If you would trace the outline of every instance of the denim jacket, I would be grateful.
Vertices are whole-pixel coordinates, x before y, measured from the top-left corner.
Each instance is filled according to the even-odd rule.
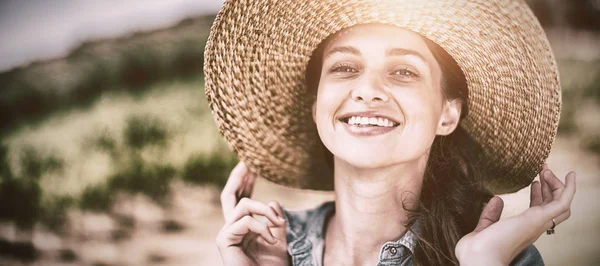
[[[290,211],[284,210],[287,222],[286,233],[287,231],[288,252],[291,257],[292,266],[321,266],[323,261],[324,241],[325,234],[323,230],[327,217],[336,210],[334,202],[327,202],[314,209],[299,211]],[[394,242],[387,242],[380,248],[378,266],[413,266],[413,254],[417,241],[417,237],[411,231],[407,231],[401,238]],[[525,249],[509,264],[514,266],[537,265],[544,265],[543,261],[539,252],[532,244]],[[419,230],[418,222],[410,228],[418,234]]]

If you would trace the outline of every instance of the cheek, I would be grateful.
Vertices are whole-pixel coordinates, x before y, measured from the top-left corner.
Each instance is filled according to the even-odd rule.
[[[442,102],[441,97],[432,93],[416,91],[408,91],[410,92],[396,93],[394,96],[404,115],[406,120],[407,126],[413,126],[417,129],[423,130],[436,126],[441,114],[442,108]]]
[[[401,137],[401,141],[397,142],[405,149],[410,147],[410,150],[419,150],[421,151],[427,149],[431,144],[436,135],[437,127],[441,113],[441,99],[438,101],[434,95],[420,94],[406,94],[396,98],[404,116],[405,123]]]
[[[326,120],[329,121],[333,121],[336,111],[340,107],[344,100],[344,96],[343,87],[338,85],[337,86],[333,85],[323,84],[325,85],[319,86],[316,102],[316,112],[317,124],[322,123]]]
[[[315,121],[319,137],[327,149],[331,150],[335,150],[335,137],[336,133],[335,122],[335,117],[346,99],[345,87],[338,84],[333,85],[322,82],[319,88],[316,101],[315,114]]]

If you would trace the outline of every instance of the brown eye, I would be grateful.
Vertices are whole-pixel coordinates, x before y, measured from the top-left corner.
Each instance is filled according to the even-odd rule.
[[[394,75],[402,77],[406,77],[415,78],[419,76],[415,73],[407,69],[400,69],[402,70],[398,70],[393,73]]]
[[[332,67],[332,68],[330,72],[335,73],[358,73],[358,70],[355,68],[351,66],[347,65],[339,65]]]

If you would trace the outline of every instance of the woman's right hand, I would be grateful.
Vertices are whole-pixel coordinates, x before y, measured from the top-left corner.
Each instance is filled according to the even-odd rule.
[[[221,194],[221,200],[223,212],[225,219],[225,224],[217,235],[216,241],[224,266],[259,266],[268,265],[273,266],[290,265],[287,251],[286,224],[279,204],[273,201],[266,204],[250,199],[254,186],[256,176],[241,161],[232,171]],[[267,218],[266,224],[256,219],[253,215],[261,215]]]

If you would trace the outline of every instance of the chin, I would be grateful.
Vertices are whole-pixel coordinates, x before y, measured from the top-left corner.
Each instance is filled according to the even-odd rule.
[[[341,160],[357,168],[370,169],[380,168],[396,164],[401,162],[402,158],[401,154],[397,153],[393,153],[388,149],[375,149],[372,148],[368,149],[354,149],[350,151],[346,150],[342,151],[333,152],[334,156],[339,160]]]
[[[409,143],[395,143],[359,142],[347,140],[345,141],[332,141],[328,148],[336,159],[344,162],[352,166],[363,169],[370,169],[383,168],[404,163],[416,161],[427,155],[428,149],[425,148],[423,144],[416,141]],[[337,140],[344,140],[344,137]]]
[[[374,169],[387,167],[416,160],[424,155],[427,151],[427,144],[431,145],[423,137],[407,136],[401,135],[402,131],[394,131],[373,136],[355,136],[347,133],[341,129],[336,130],[319,130],[320,137],[326,148],[333,154],[336,159],[344,162],[352,166],[363,169]]]
[[[383,168],[394,164],[388,161],[384,160],[376,160],[378,159],[366,161],[363,159],[355,160],[355,158],[343,159],[345,158],[338,158],[342,160],[343,160],[350,165],[357,168],[364,169],[374,169]]]

